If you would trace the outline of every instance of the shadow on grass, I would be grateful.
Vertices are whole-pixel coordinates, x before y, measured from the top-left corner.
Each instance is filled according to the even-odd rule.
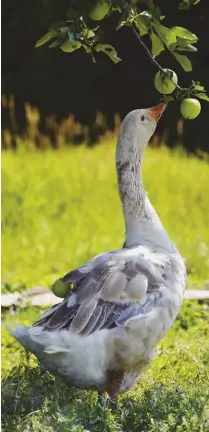
[[[69,388],[67,384],[54,377],[40,367],[32,367],[24,364],[12,369],[10,375],[3,380],[2,381],[2,412],[3,420],[8,416],[13,416],[18,415],[25,416],[36,411],[42,407],[46,399],[52,399],[56,407],[59,402],[63,401],[64,397],[67,396],[66,403],[70,403],[71,399],[76,400],[80,395],[81,391],[74,388]]]
[[[8,377],[2,381],[2,421],[3,431],[14,432],[23,431],[52,431],[65,432],[69,431],[114,432],[118,431],[129,432],[164,432],[189,431],[197,432],[209,430],[209,423],[204,413],[209,394],[204,394],[196,388],[185,391],[175,384],[170,385],[157,382],[142,393],[139,388],[127,396],[121,397],[118,412],[112,413],[108,407],[102,409],[97,405],[96,394],[92,392],[88,392],[71,388],[65,383],[56,379],[39,367],[34,367],[24,364],[13,369]]]
[[[205,408],[209,395],[205,396],[198,394],[198,391],[193,393],[193,395],[183,391],[179,386],[168,387],[170,386],[157,382],[149,390],[145,391],[140,402],[137,398],[132,399],[130,403],[124,398],[123,402],[126,406],[125,410],[126,414],[124,418],[123,429],[125,431],[139,432],[137,431],[155,432],[170,431],[168,432],[185,431],[192,432],[206,431],[206,428],[202,428],[203,424],[206,426],[205,412]]]

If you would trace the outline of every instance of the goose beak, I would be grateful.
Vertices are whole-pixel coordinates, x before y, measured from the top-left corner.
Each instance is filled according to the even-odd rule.
[[[160,118],[166,107],[166,105],[162,103],[154,107],[149,108],[148,110],[148,114],[157,122]]]

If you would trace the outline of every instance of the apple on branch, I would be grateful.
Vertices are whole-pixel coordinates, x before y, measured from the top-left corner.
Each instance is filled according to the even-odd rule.
[[[197,99],[193,98],[186,98],[181,102],[180,109],[182,114],[184,118],[189,119],[193,119],[197,117],[200,113],[201,109],[201,105],[199,101]]]

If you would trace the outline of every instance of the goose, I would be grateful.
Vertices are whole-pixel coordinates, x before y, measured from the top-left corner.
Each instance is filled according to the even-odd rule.
[[[186,280],[186,272],[184,260],[166,232],[142,185],[142,162],[144,151],[156,128],[157,122],[165,109],[164,103],[147,109],[137,109],[128,113],[121,124],[116,151],[116,163],[119,193],[125,221],[126,237],[123,248],[100,254],[66,275],[59,281],[68,288],[68,293],[62,301],[49,309],[31,326],[16,325],[15,330],[8,330],[25,348],[33,353],[47,370],[66,381],[69,385],[88,390],[97,390],[99,402],[105,395],[116,410],[119,394],[129,391],[137,382],[140,375],[151,363],[154,357],[156,345],[165,335],[173,323],[182,306]],[[153,182],[157,173],[153,171]]]

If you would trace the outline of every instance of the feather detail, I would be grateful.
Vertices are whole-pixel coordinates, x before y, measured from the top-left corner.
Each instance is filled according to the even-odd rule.
[[[74,270],[63,277],[62,280],[67,280],[76,283],[73,293],[69,294],[63,302],[52,308],[41,316],[34,326],[39,325],[43,327],[44,331],[59,331],[63,329],[69,329],[76,334],[86,335],[101,329],[110,328],[120,326],[128,319],[138,314],[142,314],[146,313],[147,305],[152,303],[152,293],[156,291],[160,291],[164,285],[165,277],[165,273],[170,267],[170,263],[162,254],[158,257],[147,248],[139,246],[128,249],[122,249],[103,254],[88,262],[82,268],[86,270],[81,273],[80,268]],[[141,306],[141,302],[144,298],[144,307]]]

